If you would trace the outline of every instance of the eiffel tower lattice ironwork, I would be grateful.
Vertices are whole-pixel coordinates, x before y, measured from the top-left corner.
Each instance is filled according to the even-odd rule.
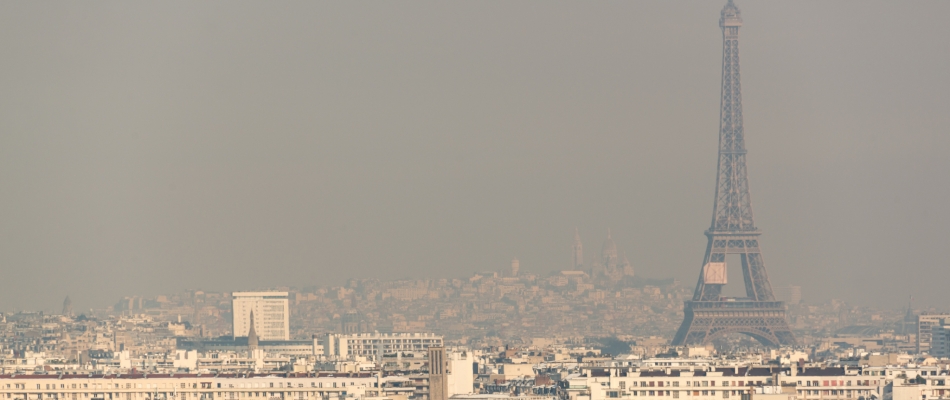
[[[741,101],[738,46],[738,34],[742,21],[739,9],[729,0],[721,13],[720,26],[723,32],[723,59],[719,153],[716,191],[711,228],[705,232],[708,242],[702,268],[693,298],[684,304],[684,320],[673,341],[674,345],[702,344],[729,333],[746,334],[769,346],[792,345],[796,341],[787,324],[785,303],[775,299],[759,247],[760,232],[754,222],[747,174]],[[725,298],[721,296],[722,287],[727,283],[726,254],[740,254],[747,298]]]

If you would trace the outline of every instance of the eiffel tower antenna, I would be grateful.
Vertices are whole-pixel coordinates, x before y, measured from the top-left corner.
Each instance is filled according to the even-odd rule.
[[[711,226],[705,233],[709,241],[693,298],[684,304],[684,320],[673,341],[673,345],[703,344],[728,333],[740,333],[749,335],[769,346],[790,345],[796,342],[787,324],[785,303],[775,299],[759,246],[758,238],[761,234],[754,222],[746,165],[745,133],[743,127],[738,45],[739,29],[742,24],[741,12],[731,0],[721,10],[720,26],[723,32],[723,55],[719,155],[713,212]],[[727,299],[721,296],[722,287],[727,283],[726,254],[739,254],[747,298]]]

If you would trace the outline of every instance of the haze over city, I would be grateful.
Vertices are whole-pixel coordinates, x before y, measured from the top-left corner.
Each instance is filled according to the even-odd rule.
[[[950,60],[948,2],[765,3],[725,0],[714,9],[698,2],[214,3],[4,3],[0,8],[0,50],[6,67],[0,99],[0,227],[0,400],[902,400],[950,400],[950,311],[944,289],[949,273],[941,251],[950,237],[948,202]]]
[[[267,288],[341,285],[348,279],[465,278],[477,271],[504,269],[517,257],[523,271],[541,275],[570,268],[575,227],[593,261],[608,231],[641,277],[678,279],[691,288],[701,265],[715,187],[723,37],[715,22],[724,2],[654,2],[610,3],[528,2],[502,3],[75,3],[9,2],[0,4],[0,189],[0,310],[59,310],[68,294],[78,309],[105,308],[124,296],[148,296],[194,289],[224,292]],[[801,285],[806,303],[839,298],[854,304],[898,308],[913,294],[918,307],[947,307],[945,288],[950,272],[944,251],[950,244],[950,46],[949,2],[839,1],[742,2],[742,89],[750,186],[765,261],[773,285]],[[731,266],[728,289],[740,294],[742,274]]]

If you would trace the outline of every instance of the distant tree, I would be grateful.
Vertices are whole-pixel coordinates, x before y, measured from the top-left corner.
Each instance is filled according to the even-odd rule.
[[[674,358],[679,357],[679,353],[674,349],[669,349],[669,351],[664,353],[659,353],[655,355],[655,357],[660,358]]]
[[[598,348],[604,353],[608,353],[614,355],[629,353],[632,350],[629,344],[615,337],[606,337],[598,339],[599,344]]]

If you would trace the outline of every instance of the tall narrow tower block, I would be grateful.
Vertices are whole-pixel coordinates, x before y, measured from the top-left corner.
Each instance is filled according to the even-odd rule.
[[[429,400],[449,400],[448,383],[448,376],[446,352],[444,347],[428,347],[429,391]]]

